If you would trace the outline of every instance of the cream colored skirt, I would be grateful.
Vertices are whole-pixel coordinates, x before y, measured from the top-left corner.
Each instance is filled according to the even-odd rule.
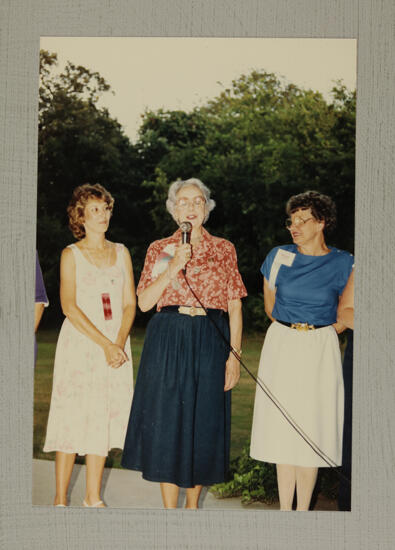
[[[258,375],[258,379],[266,385],[305,434],[337,465],[341,465],[344,404],[344,393],[340,351],[337,333],[332,326],[305,332],[289,328],[274,321],[267,332],[261,354]],[[329,465],[319,457],[286,420],[258,385],[256,389],[250,452],[252,458],[271,463],[311,467],[324,467]]]

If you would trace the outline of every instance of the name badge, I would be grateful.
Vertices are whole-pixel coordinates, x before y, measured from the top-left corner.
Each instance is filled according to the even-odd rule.
[[[276,254],[271,267],[269,281],[269,288],[274,291],[276,287],[276,281],[280,267],[284,265],[288,267],[292,266],[293,262],[295,258],[296,254],[282,249],[279,249]]]
[[[103,307],[104,317],[105,320],[112,320],[112,313],[110,296],[108,293],[104,293],[101,295]]]

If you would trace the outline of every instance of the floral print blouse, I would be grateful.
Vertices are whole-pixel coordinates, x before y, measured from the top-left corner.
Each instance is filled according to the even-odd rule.
[[[202,227],[202,238],[198,245],[194,247],[192,257],[186,267],[186,277],[190,285],[205,307],[227,311],[229,301],[247,296],[247,292],[238,269],[236,252],[233,244],[226,240],[211,235]],[[181,231],[177,230],[173,235],[167,238],[155,241],[149,246],[146,256],[144,266],[137,289],[138,296],[147,287],[155,281],[157,277],[167,269],[169,262],[174,256],[176,248],[181,244]],[[157,304],[157,310],[169,305],[183,305],[201,307],[187,286],[182,270],[177,275],[168,285],[162,294]]]

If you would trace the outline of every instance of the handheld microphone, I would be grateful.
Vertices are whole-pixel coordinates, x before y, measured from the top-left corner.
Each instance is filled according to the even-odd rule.
[[[192,223],[185,221],[179,224],[179,226],[181,230],[182,244],[189,244],[191,240]],[[183,270],[184,276],[186,273],[186,267],[184,267]]]
[[[182,238],[182,244],[189,244],[191,239],[192,224],[187,221],[183,221],[185,222],[180,223],[180,226]]]

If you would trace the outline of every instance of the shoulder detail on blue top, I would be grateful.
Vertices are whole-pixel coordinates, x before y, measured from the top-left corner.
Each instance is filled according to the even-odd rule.
[[[329,248],[334,251],[343,255],[348,256],[349,256],[353,257],[353,254],[352,254],[347,251],[333,247],[329,246],[328,248]]]
[[[333,247],[329,247],[332,251],[332,253],[335,253],[339,260],[340,261],[344,263],[346,265],[350,265],[350,263],[353,268],[354,264],[354,258],[353,254],[352,254],[347,251]]]

